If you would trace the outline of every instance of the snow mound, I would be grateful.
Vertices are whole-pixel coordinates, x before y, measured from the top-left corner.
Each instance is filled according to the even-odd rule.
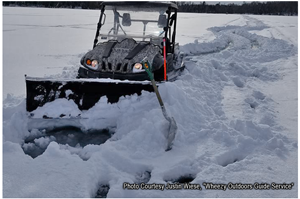
[[[81,113],[77,106],[73,100],[61,99],[60,99],[55,100],[55,101],[47,103],[41,107],[38,107],[36,110],[32,111],[33,117],[31,118],[42,118],[45,116],[52,118],[58,118],[60,117],[65,118],[76,117],[80,115]]]

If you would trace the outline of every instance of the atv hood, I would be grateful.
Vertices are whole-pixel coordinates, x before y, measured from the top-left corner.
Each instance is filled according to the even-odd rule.
[[[130,73],[134,73],[133,68],[136,63],[140,63],[145,57],[151,63],[152,67],[152,71],[158,70],[163,64],[163,59],[161,49],[159,46],[149,42],[143,41],[138,43],[133,39],[125,39],[120,42],[113,40],[106,42],[98,44],[95,48],[84,55],[81,60],[81,64],[85,67],[89,69],[94,71],[105,72]],[[135,70],[135,73],[139,72]],[[143,72],[143,70],[140,71]]]

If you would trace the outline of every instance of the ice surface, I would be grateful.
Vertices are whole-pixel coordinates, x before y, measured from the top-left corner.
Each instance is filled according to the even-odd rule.
[[[32,8],[4,8],[3,32],[4,84],[3,127],[3,197],[93,197],[107,194],[107,197],[204,197],[208,198],[221,197],[297,197],[298,192],[297,163],[298,158],[297,111],[297,74],[298,60],[297,17],[195,14],[179,13],[177,37],[186,56],[186,69],[176,82],[167,82],[158,87],[169,115],[175,118],[178,128],[172,151],[165,152],[166,141],[165,136],[168,125],[163,116],[155,95],[144,91],[140,97],[136,95],[123,97],[115,104],[107,104],[104,97],[91,109],[80,112],[67,100],[56,101],[39,110],[41,115],[47,111],[54,116],[60,116],[61,112],[68,110],[72,116],[80,114],[83,119],[76,120],[77,124],[86,129],[94,129],[113,128],[115,134],[103,144],[71,145],[60,142],[55,137],[45,136],[43,131],[36,130],[28,131],[28,116],[25,110],[25,100],[23,96],[25,92],[24,73],[29,73],[33,76],[39,76],[73,78],[82,54],[91,48],[99,11]],[[205,190],[203,182],[226,183],[295,183],[291,190]],[[122,188],[124,182],[133,183],[164,184],[183,181],[201,185],[203,190],[128,190]],[[38,145],[46,150],[35,159],[25,154],[23,148],[29,149]]]

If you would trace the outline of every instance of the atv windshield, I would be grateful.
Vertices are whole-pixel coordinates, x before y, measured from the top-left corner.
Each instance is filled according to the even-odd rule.
[[[167,7],[156,7],[152,8],[148,7],[145,8],[141,7],[112,6],[111,6],[105,6],[105,13],[103,17],[102,25],[100,33],[100,40],[121,40],[125,38],[132,38],[138,41],[150,41],[155,42],[156,40],[159,45],[164,34],[164,28],[167,24],[167,15],[166,13]]]

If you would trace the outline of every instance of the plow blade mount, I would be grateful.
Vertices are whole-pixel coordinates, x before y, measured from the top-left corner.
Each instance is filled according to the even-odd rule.
[[[153,92],[153,88],[150,82],[146,81],[141,82],[135,81],[127,81],[100,79],[83,79],[61,80],[38,78],[26,77],[27,101],[26,107],[28,112],[31,112],[42,106],[48,102],[52,102],[56,99],[61,98],[72,99],[77,105],[80,110],[87,110],[95,105],[99,100],[102,96],[106,96],[109,103],[114,103],[118,102],[119,98],[123,96],[135,94],[141,95],[142,90]]]

